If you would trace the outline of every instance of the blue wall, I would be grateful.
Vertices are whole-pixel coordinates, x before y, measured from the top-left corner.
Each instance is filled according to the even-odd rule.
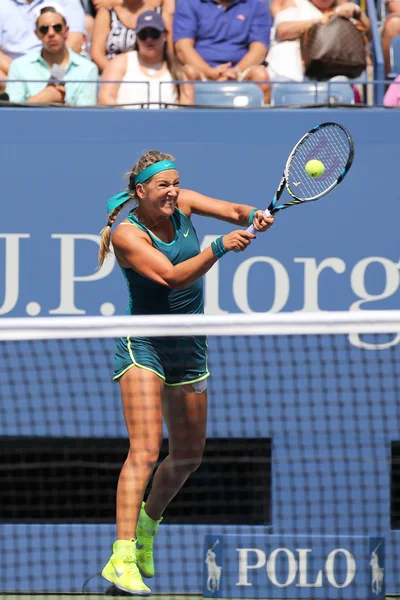
[[[242,201],[262,207],[267,205],[276,188],[289,151],[303,133],[318,122],[334,119],[348,127],[354,137],[356,148],[355,161],[350,174],[337,190],[317,203],[294,208],[280,215],[272,231],[257,240],[246,253],[228,255],[208,277],[207,307],[210,313],[219,309],[231,312],[281,310],[355,310],[363,297],[372,296],[370,303],[362,303],[360,308],[396,308],[399,300],[398,261],[398,136],[400,113],[393,111],[239,111],[130,111],[38,110],[8,109],[0,112],[3,218],[0,234],[25,234],[19,241],[20,283],[18,297],[16,293],[17,237],[8,238],[11,271],[5,307],[4,260],[0,260],[0,315],[23,316],[36,311],[31,302],[40,303],[42,314],[100,314],[103,303],[113,303],[117,315],[125,311],[124,283],[116,267],[108,277],[93,280],[97,256],[97,244],[89,240],[74,240],[71,236],[95,236],[106,223],[105,200],[125,186],[123,176],[146,148],[156,148],[175,154],[183,186],[232,201]],[[200,239],[230,231],[232,226],[197,217],[195,221]],[[323,261],[325,267],[319,278],[318,295],[315,289],[315,267]],[[5,240],[0,238],[0,259],[4,254]],[[75,248],[75,264],[71,263],[71,247]],[[249,259],[257,262],[250,267]]]
[[[155,148],[174,154],[181,174],[182,185],[219,198],[265,207],[275,191],[290,148],[304,132],[320,122],[334,120],[345,125],[355,138],[356,152],[353,169],[336,191],[315,204],[294,208],[279,215],[272,230],[258,238],[246,253],[226,255],[206,278],[206,307],[209,312],[393,309],[399,306],[399,266],[398,139],[400,112],[360,110],[248,111],[175,111],[41,110],[5,109],[0,112],[3,218],[0,228],[0,315],[12,317],[31,315],[122,314],[126,306],[125,283],[111,259],[100,272],[95,272],[98,233],[106,222],[105,199],[125,187],[123,177],[144,150]],[[386,571],[389,591],[398,591],[400,583],[396,565],[399,555],[397,532],[390,532],[390,441],[399,439],[398,374],[393,365],[399,364],[398,338],[385,338],[387,348],[373,351],[361,349],[366,341],[355,337],[341,350],[345,358],[331,378],[329,390],[295,388],[299,374],[294,367],[283,374],[293,387],[285,392],[274,389],[246,394],[246,348],[239,357],[245,384],[221,404],[223,367],[215,358],[214,381],[210,383],[210,436],[271,436],[273,440],[273,531],[280,533],[332,533],[343,527],[341,533],[385,535],[388,541]],[[117,389],[107,381],[111,351],[101,364],[101,396],[108,415],[92,432],[91,415],[98,415],[98,395],[88,398],[81,419],[76,420],[76,401],[65,388],[57,395],[64,419],[41,419],[40,414],[51,414],[53,394],[42,395],[31,385],[32,398],[14,394],[8,377],[21,358],[8,356],[9,368],[0,370],[1,400],[7,408],[0,435],[125,435]],[[232,226],[195,217],[200,242],[229,231]],[[304,361],[300,375],[324,377],[324,365],[311,369]],[[24,423],[18,416],[33,405],[39,418]],[[378,373],[382,364],[390,365],[383,385]],[[321,353],[317,347],[310,357],[318,363]],[[255,409],[255,418],[243,421],[243,416]],[[304,513],[292,511],[296,504],[305,506]],[[326,361],[331,355],[325,339]],[[338,378],[344,388],[338,395]],[[296,468],[299,455],[306,458]],[[357,368],[358,381],[351,369]],[[79,405],[79,381],[76,390]]]

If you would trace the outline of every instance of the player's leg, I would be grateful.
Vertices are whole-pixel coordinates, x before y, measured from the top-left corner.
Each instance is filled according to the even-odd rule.
[[[153,549],[153,542],[165,508],[181,488],[191,473],[197,469],[201,462],[205,443],[207,412],[207,391],[196,392],[193,384],[174,387],[165,387],[163,398],[163,412],[169,435],[169,454],[156,471],[151,491],[146,502],[142,507],[137,529],[138,559],[139,568],[144,576],[151,578],[154,574]],[[205,381],[201,387],[205,387]]]
[[[103,570],[103,576],[119,588],[136,595],[148,595],[151,591],[143,582],[137,567],[135,533],[139,512],[145,489],[158,457],[162,436],[162,411],[161,398],[164,381],[154,373],[134,366],[122,375],[120,382],[124,414],[129,436],[129,452],[120,474],[117,489],[117,540],[114,544],[112,557]]]
[[[166,387],[163,397],[163,412],[169,435],[169,453],[158,469],[154,477],[152,489],[146,503],[146,513],[154,519],[159,519],[166,507],[177,493],[192,472],[196,470],[201,463],[205,443],[207,414],[207,392],[206,388],[201,393],[196,392],[193,385],[185,385],[174,387]]]

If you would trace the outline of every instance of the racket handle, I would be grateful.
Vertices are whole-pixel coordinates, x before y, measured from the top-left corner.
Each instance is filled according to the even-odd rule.
[[[253,225],[251,224],[247,229],[246,231],[251,232],[249,233],[255,234],[256,232]],[[263,213],[264,216],[266,217],[271,216],[271,213],[267,208]]]

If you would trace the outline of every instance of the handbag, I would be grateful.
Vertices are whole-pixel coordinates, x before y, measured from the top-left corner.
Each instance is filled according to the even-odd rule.
[[[326,14],[323,20],[311,26],[303,35],[300,40],[301,52],[306,76],[312,79],[325,80],[338,76],[345,76],[349,78],[358,78],[367,67],[368,53],[368,42],[366,34],[366,28],[359,20],[346,18],[331,12]]]

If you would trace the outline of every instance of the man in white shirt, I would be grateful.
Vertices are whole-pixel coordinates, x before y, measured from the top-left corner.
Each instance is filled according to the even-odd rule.
[[[85,29],[84,12],[80,0],[58,0],[54,2],[47,0],[0,0],[0,87],[0,91],[4,90],[5,84],[1,82],[7,78],[9,68],[13,59],[23,55],[32,50],[40,50],[42,45],[35,33],[35,24],[40,9],[46,6],[53,6],[64,14],[70,27],[67,43],[72,50],[79,53],[81,49]]]

